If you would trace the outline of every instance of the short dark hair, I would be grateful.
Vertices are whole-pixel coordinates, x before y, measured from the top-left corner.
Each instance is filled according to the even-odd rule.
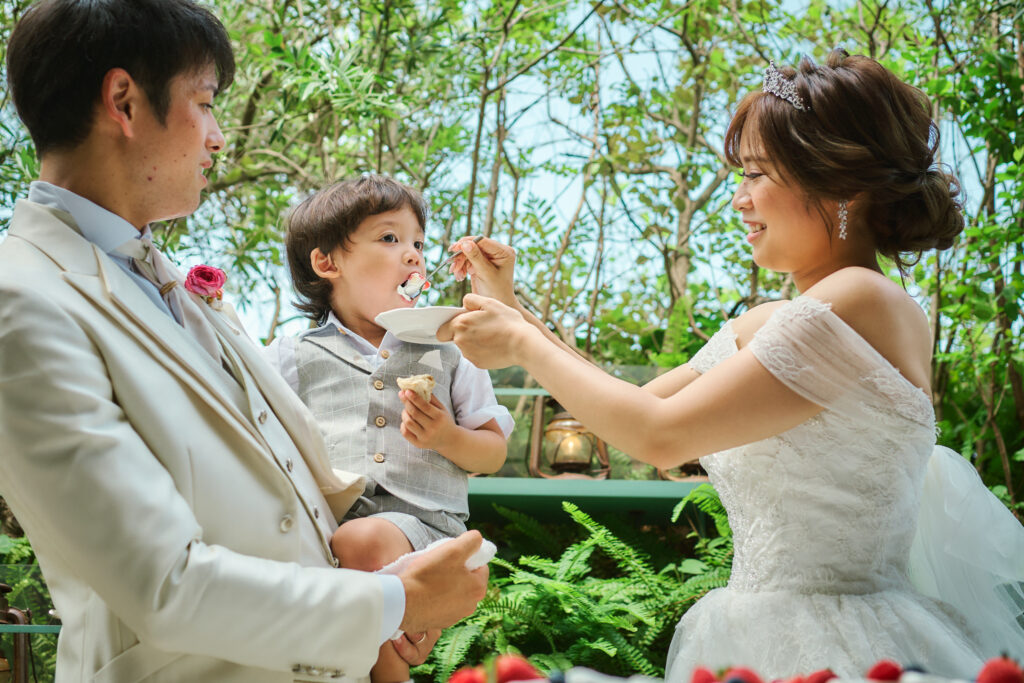
[[[741,141],[745,132],[755,133],[764,154],[779,173],[796,183],[805,193],[809,203],[822,212],[822,200],[845,200],[862,193],[865,198],[857,213],[860,224],[870,231],[877,252],[893,260],[902,272],[926,250],[949,248],[964,227],[959,181],[936,160],[940,131],[932,118],[930,101],[922,91],[904,82],[875,60],[865,56],[851,56],[839,47],[831,52],[824,66],[803,57],[797,69],[784,68],[780,71],[808,107],[800,111],[790,102],[767,92],[751,92],[741,101],[725,135],[725,155],[730,164],[741,166]],[[825,218],[831,230],[838,220]]]
[[[217,72],[218,88],[222,90],[232,82],[236,65],[226,29],[211,12],[190,0],[41,0],[28,8],[12,32],[7,53],[8,83],[17,112],[28,129],[39,156],[51,150],[71,149],[84,141],[92,127],[94,111],[104,77],[113,68],[123,68],[137,81],[151,103],[158,121],[164,125],[170,101],[169,82],[176,76],[199,70],[212,64]]]
[[[294,207],[287,217],[285,241],[288,265],[297,299],[293,304],[310,319],[322,324],[330,313],[331,284],[318,276],[311,266],[310,255],[316,247],[326,255],[338,247],[345,248],[351,236],[365,219],[371,216],[407,208],[415,214],[421,228],[426,229],[427,206],[420,192],[387,176],[370,174],[358,178],[341,181],[313,194]]]

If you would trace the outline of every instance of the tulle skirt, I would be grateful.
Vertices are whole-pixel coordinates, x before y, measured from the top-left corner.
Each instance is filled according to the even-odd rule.
[[[909,589],[862,594],[803,593],[792,591],[737,591],[728,587],[714,590],[695,604],[680,621],[670,650],[666,676],[668,683],[688,683],[693,667],[748,666],[770,681],[829,667],[841,677],[861,678],[878,659],[887,658],[943,677],[972,679],[986,659],[1004,653],[1021,660],[1024,652],[1024,528],[981,481],[973,467],[956,452],[936,446],[925,477],[917,532],[910,554]]]
[[[910,590],[887,590],[866,594],[831,594],[784,591],[739,592],[727,587],[711,591],[682,617],[670,650],[666,678],[671,683],[688,683],[694,666],[705,666],[713,671],[730,666],[746,666],[758,672],[764,680],[780,679],[828,668],[843,678],[861,678],[878,659],[888,658],[906,665],[916,664],[931,673],[950,678],[973,678],[983,663],[979,644],[971,635],[963,619],[950,608]]]

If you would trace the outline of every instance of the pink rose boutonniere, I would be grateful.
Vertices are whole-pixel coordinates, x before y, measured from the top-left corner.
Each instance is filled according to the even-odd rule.
[[[201,264],[191,268],[186,276],[184,284],[185,289],[201,297],[209,304],[220,300],[223,295],[223,286],[226,281],[226,274],[218,268]]]

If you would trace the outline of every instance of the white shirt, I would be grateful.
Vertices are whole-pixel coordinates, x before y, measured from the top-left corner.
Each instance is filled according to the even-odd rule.
[[[454,420],[460,426],[473,431],[494,418],[507,440],[514,427],[514,421],[508,410],[497,402],[489,374],[476,366],[460,355],[460,361],[454,373],[451,389],[452,406],[455,412]],[[377,348],[364,338],[345,327],[332,311],[328,316],[326,324],[318,328],[305,331],[294,337],[278,337],[264,349],[264,357],[282,376],[295,392],[299,391],[298,371],[295,356],[295,346],[303,336],[330,327],[336,327],[345,333],[372,369],[376,370],[386,359],[381,351],[392,351],[404,343],[388,331]]]

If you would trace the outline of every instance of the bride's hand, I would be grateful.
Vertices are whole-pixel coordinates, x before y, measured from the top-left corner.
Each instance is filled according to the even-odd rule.
[[[438,330],[437,336],[440,341],[454,341],[468,360],[478,367],[485,369],[499,368],[520,364],[527,347],[527,341],[536,336],[543,340],[543,336],[514,309],[494,299],[472,294],[464,296],[463,305],[468,311],[451,319]]]
[[[484,238],[474,243],[471,238],[462,238],[450,248],[460,250],[452,264],[450,270],[460,282],[468,275],[471,279],[473,293],[493,298],[509,306],[515,306],[516,302],[514,290],[514,270],[516,255],[514,248],[489,238]]]

